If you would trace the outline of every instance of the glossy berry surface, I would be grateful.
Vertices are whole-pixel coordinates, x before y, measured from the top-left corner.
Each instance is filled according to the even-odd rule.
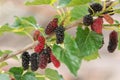
[[[83,24],[87,26],[91,25],[93,22],[93,17],[91,15],[87,15],[85,16],[84,16],[83,20]]]
[[[102,34],[103,23],[103,19],[100,17],[98,17],[98,18],[94,20],[92,26],[91,24],[91,29],[97,33],[100,34]]]
[[[28,69],[29,67],[30,56],[28,52],[23,52],[22,57],[21,55],[22,59],[22,66],[24,70]]]
[[[32,53],[31,56],[31,69],[32,71],[36,71],[39,67],[38,64],[39,66],[39,54],[35,53]]]
[[[48,35],[54,32],[55,28],[59,27],[58,26],[58,20],[59,19],[55,18],[51,21],[50,22],[47,26],[45,30],[45,33]]]
[[[89,9],[88,10],[89,13],[91,14],[102,11],[103,6],[101,4],[97,3],[92,3],[94,4],[91,4]]]
[[[46,49],[42,50],[42,52],[40,54],[40,58],[39,63],[40,61],[39,66],[41,69],[45,69],[47,66],[49,59],[49,53],[47,49]]]
[[[64,32],[65,30],[63,26],[60,26],[55,29],[56,39],[56,43],[59,44],[63,43],[64,39]]]
[[[109,41],[108,50],[110,53],[114,52],[117,46],[118,40],[118,33],[116,31],[112,31],[109,36]]]

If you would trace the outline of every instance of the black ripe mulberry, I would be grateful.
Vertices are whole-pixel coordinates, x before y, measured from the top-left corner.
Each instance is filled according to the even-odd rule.
[[[25,51],[25,53],[24,51],[21,57],[22,57],[22,66],[24,70],[27,70],[29,67],[30,57],[29,53]]]
[[[84,16],[83,20],[83,24],[87,26],[91,25],[93,22],[93,17],[91,15],[87,15],[85,16]]]
[[[62,26],[60,26],[55,29],[56,39],[56,43],[58,44],[63,43],[64,39],[64,34],[65,28]]]
[[[91,4],[89,9],[88,10],[90,14],[97,13],[95,12],[100,12],[102,10],[103,6],[101,4],[97,3],[92,3],[94,4]]]
[[[35,53],[32,53],[31,56],[31,69],[32,71],[36,71],[38,69],[39,65],[39,54]]]
[[[55,18],[51,21],[50,22],[47,26],[45,30],[45,33],[48,35],[52,33],[53,31],[54,33],[55,28],[58,27],[58,18]]]
[[[118,35],[116,31],[112,31],[109,36],[109,41],[108,50],[110,53],[114,52],[117,46],[118,40]]]
[[[46,68],[49,61],[49,53],[48,49],[44,49],[40,54],[39,66],[41,69],[45,69]]]

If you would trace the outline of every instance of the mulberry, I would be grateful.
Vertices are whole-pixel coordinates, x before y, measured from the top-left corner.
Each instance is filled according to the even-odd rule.
[[[98,18],[94,20],[92,26],[91,24],[91,29],[97,33],[100,34],[102,34],[102,31],[103,19],[99,17],[100,18]]]
[[[31,56],[31,69],[32,71],[36,71],[39,67],[39,57],[40,59],[39,54],[35,53],[32,53]]]
[[[63,43],[64,39],[64,32],[65,30],[63,26],[59,26],[61,27],[57,27],[55,30],[56,38],[56,43],[58,44]]]
[[[93,14],[93,12],[94,10],[94,13],[99,12],[102,10],[103,6],[101,4],[97,3],[92,3],[94,4],[91,4],[89,9],[88,10],[89,13],[92,14]]]
[[[39,36],[38,39],[39,42],[43,44],[45,44],[45,38],[43,36]]]
[[[93,17],[91,15],[87,15],[85,16],[84,16],[83,20],[83,24],[87,26],[91,25],[93,22]]]
[[[38,40],[39,34],[40,36],[40,31],[39,30],[35,30],[33,36],[34,41]]]
[[[60,67],[60,63],[58,59],[52,54],[52,53],[51,51],[50,57],[52,62],[56,68]]]
[[[58,18],[54,18],[47,26],[45,30],[45,33],[48,35],[52,33],[53,31],[54,33],[55,28],[59,27],[58,26]]]
[[[29,67],[30,56],[28,52],[23,52],[22,57],[22,66],[24,70],[28,69]]]
[[[40,54],[40,58],[39,62],[40,60],[39,67],[42,69],[46,68],[49,60],[49,53],[47,49],[43,49],[41,53]]]
[[[38,39],[39,42],[37,46],[35,46],[34,50],[36,53],[40,53],[44,48],[45,42],[45,38],[43,36],[39,36]]]
[[[58,59],[54,56],[50,47],[47,47],[48,50],[50,55],[50,59],[52,63],[53,63],[56,68],[60,67],[60,63]]]
[[[109,41],[108,50],[110,53],[114,52],[117,46],[118,40],[118,35],[116,31],[112,31],[109,36]]]

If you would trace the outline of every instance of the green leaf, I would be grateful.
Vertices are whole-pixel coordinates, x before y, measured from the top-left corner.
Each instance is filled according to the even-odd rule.
[[[37,5],[48,4],[52,4],[56,2],[56,0],[26,0],[25,4],[28,5]]]
[[[10,80],[9,75],[7,74],[0,74],[0,80]]]
[[[6,62],[1,62],[0,64],[0,68],[7,66],[9,64]]]
[[[25,17],[17,17],[16,15],[15,20],[12,26],[14,27],[14,30],[11,32],[13,32],[20,35],[26,35],[30,33],[37,28],[41,28],[37,25],[37,23],[34,17],[33,16]]]
[[[27,72],[22,76],[22,80],[37,80],[37,78],[36,78],[34,73],[32,72]]]
[[[118,9],[113,12],[120,14],[120,9]]]
[[[21,80],[23,72],[23,69],[20,67],[13,67],[8,71],[11,72],[13,74],[16,80]]]
[[[75,20],[82,18],[84,18],[82,17],[88,14],[88,6],[86,5],[80,5],[82,6],[77,6],[72,9],[71,12],[71,19],[72,21]]]
[[[45,78],[43,77],[37,77],[37,80],[45,80]]]
[[[11,26],[16,27],[24,27],[22,28],[26,27],[30,27],[31,26],[36,27],[37,26],[36,23],[37,25],[35,18],[33,16],[25,17],[17,17],[16,15],[15,20],[15,21],[13,25]]]
[[[11,25],[6,24],[0,27],[0,34],[3,34],[5,32],[13,32],[17,34],[24,35],[28,35],[25,33],[29,33],[28,34],[34,30],[38,28],[40,28],[37,24],[37,23],[34,17],[33,16],[25,17],[17,17],[16,15],[14,23]]]
[[[0,56],[2,56],[4,54],[9,54],[13,52],[10,50],[0,50]]]
[[[0,28],[0,35],[1,35],[5,32],[10,32],[14,29],[7,24],[4,25],[3,24]]]
[[[45,73],[46,77],[50,79],[51,80],[60,80],[61,78],[57,71],[49,68],[48,67],[45,71]]]
[[[10,54],[14,51],[8,50],[0,50],[0,56],[6,55],[9,54]],[[14,56],[13,59],[18,60],[18,57],[16,56]]]
[[[69,4],[71,0],[59,0],[59,7],[64,7],[68,4]]]
[[[71,1],[68,5],[68,6],[72,6],[83,5],[90,2],[92,0],[71,0]]]
[[[82,27],[80,25],[77,29],[76,37],[76,41],[80,51],[80,55],[85,56],[91,56],[89,55],[93,54],[98,51],[98,50],[101,46],[102,44],[103,36],[96,33],[92,31],[91,32],[87,26],[85,29],[80,28]]]
[[[99,56],[98,51],[88,56],[85,56],[84,59],[85,60],[89,61],[95,59],[97,59]]]
[[[54,55],[62,62],[65,63],[65,64],[69,69],[76,77],[77,74],[77,70],[78,72],[81,62],[81,58],[82,60],[81,56],[78,56],[80,53],[78,46],[76,44],[75,40],[71,37],[69,36],[71,35],[65,34],[64,45],[64,49],[59,46],[55,44],[54,45],[52,50]]]

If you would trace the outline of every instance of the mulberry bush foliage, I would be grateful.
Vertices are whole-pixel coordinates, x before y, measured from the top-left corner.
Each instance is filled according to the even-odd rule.
[[[92,60],[99,58],[99,49],[101,49],[104,44],[103,29],[112,30],[110,34],[109,35],[109,41],[108,46],[107,48],[108,52],[113,53],[116,49],[116,48],[120,49],[120,25],[119,21],[115,20],[112,15],[119,14],[120,14],[120,8],[118,7],[114,7],[117,6],[120,2],[120,0],[118,1],[111,1],[89,0],[38,0],[26,0],[25,3],[26,6],[36,5],[49,5],[55,9],[57,13],[50,21],[47,26],[38,26],[40,25],[32,15],[31,16],[17,17],[16,15],[14,23],[10,25],[10,24],[7,23],[0,26],[0,35],[4,34],[4,32],[14,33],[22,36],[26,36],[30,37],[31,41],[31,43],[36,43],[38,44],[33,44],[29,46],[15,52],[14,52],[10,50],[0,50],[0,80],[53,80],[64,80],[63,76],[61,75],[55,70],[48,68],[47,69],[47,65],[52,63],[53,64],[55,68],[60,68],[61,64],[61,63],[65,64],[71,73],[75,76],[77,76],[77,73],[83,60],[89,61]],[[12,58],[17,60],[21,59],[21,66],[17,67],[13,67],[7,72],[3,72],[2,67],[9,65],[8,64],[8,63],[4,61],[10,58]],[[70,33],[65,31],[72,28],[76,26],[76,34],[73,36],[69,34]],[[43,69],[45,70],[44,74],[41,74],[36,71],[39,69]],[[21,54],[21,58],[18,58],[17,54]],[[28,51],[32,49],[32,53]],[[107,24],[104,23],[106,20]]]

